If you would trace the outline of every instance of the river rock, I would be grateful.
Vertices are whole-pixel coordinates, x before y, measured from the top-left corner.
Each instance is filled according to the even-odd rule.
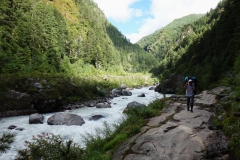
[[[145,95],[146,94],[142,93],[137,96],[139,97],[145,97]]]
[[[111,108],[111,105],[108,103],[98,103],[97,105],[96,103],[96,108]]]
[[[155,90],[156,87],[153,86],[148,89],[150,90]]]
[[[7,128],[11,130],[16,128],[18,126],[12,125]]]
[[[128,103],[127,107],[124,109],[123,113],[127,113],[129,109],[140,108],[146,107],[147,106],[143,104],[135,101]]]
[[[122,95],[125,96],[131,96],[132,94],[133,93],[128,90],[122,90]]]
[[[115,89],[117,88],[113,89],[111,92],[111,95],[112,97],[116,97],[120,95],[121,95],[121,90],[119,89]]]
[[[92,120],[96,121],[102,118],[105,118],[105,116],[98,114],[94,115],[90,115],[92,116],[88,119],[90,120]]]
[[[50,125],[76,125],[80,126],[84,124],[85,122],[82,117],[74,114],[64,113],[57,113],[53,115],[49,118],[48,117],[47,123]]]
[[[44,116],[42,114],[34,113],[36,114],[31,114],[29,117],[29,124],[43,124]]]

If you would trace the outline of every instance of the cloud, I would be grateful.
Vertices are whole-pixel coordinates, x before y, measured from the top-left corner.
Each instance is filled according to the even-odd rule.
[[[211,8],[215,8],[220,1],[221,0],[177,0],[179,1],[173,0],[152,0],[152,3],[150,8],[150,12],[152,16],[152,18],[148,18],[144,20],[143,21],[137,32],[138,33],[127,34],[126,37],[129,38],[132,43],[134,43],[141,39],[143,37],[148,35],[161,28],[165,26],[171,22],[175,19],[191,14],[204,14],[208,12]]]
[[[117,22],[125,22],[129,21],[132,17],[140,17],[142,14],[142,10],[140,9],[132,8],[131,5],[140,0],[94,0],[98,5],[98,7],[102,9],[105,15],[108,19],[111,19]]]
[[[171,22],[175,19],[192,14],[204,14],[208,12],[211,8],[215,8],[221,0],[147,0],[149,1],[143,0],[94,0],[103,11],[106,17],[116,22],[120,22],[126,24],[126,28],[128,27],[127,25],[132,25],[133,23],[138,24],[139,27],[135,29],[136,32],[130,34],[126,34],[126,36],[133,44],[139,40],[143,37],[150,34],[159,29],[165,26]],[[151,3],[150,8],[146,8],[143,10],[133,6],[136,2],[141,3],[147,3]],[[145,11],[149,12],[146,14],[150,16],[146,17]],[[142,19],[139,24],[139,18]],[[137,21],[134,19],[138,17]]]

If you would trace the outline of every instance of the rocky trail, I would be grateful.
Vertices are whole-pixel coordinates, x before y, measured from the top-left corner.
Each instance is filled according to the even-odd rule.
[[[213,120],[216,101],[216,96],[222,93],[227,87],[219,87],[209,91],[204,91],[200,94],[195,96],[195,101],[193,109],[193,112],[187,111],[186,106],[186,101],[184,96],[172,96],[170,100],[166,102],[167,106],[162,112],[161,116],[150,118],[147,126],[143,127],[141,133],[134,136],[122,145],[113,155],[113,160],[203,160],[207,159],[222,160],[226,160],[230,159],[228,152],[228,144],[229,142],[226,136],[212,124],[212,120]]]

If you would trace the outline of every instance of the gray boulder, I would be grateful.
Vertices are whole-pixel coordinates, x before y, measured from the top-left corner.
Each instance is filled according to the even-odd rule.
[[[142,93],[137,96],[139,97],[145,97],[145,95],[146,94]]]
[[[90,115],[92,116],[88,119],[91,120],[96,121],[102,118],[105,118],[105,116],[98,114],[94,114],[96,115]]]
[[[29,117],[29,124],[43,124],[44,116],[41,114],[35,113],[37,114],[31,114]]]
[[[135,101],[132,102],[128,103],[127,107],[124,109],[123,113],[127,113],[130,109],[138,108],[142,108],[147,106],[143,104]]]
[[[98,103],[97,105],[96,103],[96,108],[111,108],[111,105],[108,103]]]
[[[76,125],[80,126],[84,124],[85,122],[82,117],[74,114],[64,113],[57,113],[55,114],[49,118],[48,117],[47,123],[50,125]]]
[[[122,90],[122,95],[125,96],[131,96],[132,94],[133,93],[128,90]]]
[[[113,89],[111,92],[111,95],[112,97],[116,97],[120,95],[121,95],[121,90],[119,89],[115,89],[117,88]]]

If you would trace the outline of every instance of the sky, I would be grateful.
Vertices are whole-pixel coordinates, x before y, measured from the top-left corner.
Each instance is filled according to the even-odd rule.
[[[93,0],[104,13],[109,22],[113,24],[119,31],[129,39],[131,43],[135,43],[145,36],[146,36],[160,29],[170,23],[175,19],[181,18],[190,14],[205,14],[210,11],[211,8],[215,9],[217,5],[221,0]]]

